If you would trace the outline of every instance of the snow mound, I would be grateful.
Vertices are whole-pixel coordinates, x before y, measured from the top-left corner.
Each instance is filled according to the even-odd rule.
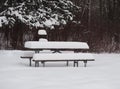
[[[47,34],[46,30],[38,30],[38,35],[47,35]]]

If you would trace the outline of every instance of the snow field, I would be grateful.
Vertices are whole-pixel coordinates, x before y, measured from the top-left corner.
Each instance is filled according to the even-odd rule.
[[[25,54],[21,51],[0,51],[0,89],[120,89],[120,69],[119,71],[120,65],[120,54],[93,54],[93,55],[95,58],[95,62],[88,62],[88,67],[83,67],[82,62],[79,64],[82,64],[78,67],[72,67],[72,63],[69,67],[66,67],[64,63],[48,63],[46,66],[48,67],[41,67],[35,68],[34,65],[31,67],[27,66],[29,65],[28,60],[22,59],[20,59],[20,55],[21,55]]]

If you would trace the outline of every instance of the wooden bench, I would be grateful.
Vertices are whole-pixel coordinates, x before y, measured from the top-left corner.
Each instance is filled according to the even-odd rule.
[[[23,52],[22,50],[22,53],[20,57],[22,59],[26,59],[24,60],[28,59],[29,61],[29,66],[33,65],[32,64],[32,60],[33,54],[36,52],[32,51],[28,51],[24,50]]]
[[[32,62],[33,54],[36,52],[32,51],[31,52],[27,51],[24,51],[24,54],[21,56],[19,57],[22,59],[29,59],[29,66],[32,66]],[[42,50],[44,51],[40,51],[39,53],[53,53],[55,51],[46,50]]]
[[[78,62],[81,61],[85,62],[84,63],[85,68],[87,65],[87,61],[94,61],[94,59],[92,55],[93,54],[87,53],[76,53],[75,49],[76,50],[88,50],[89,48],[88,44],[84,42],[75,42],[71,41],[73,42],[56,41],[41,42],[37,41],[29,41],[25,42],[25,48],[28,50],[34,50],[35,52],[35,54],[33,54],[33,57],[29,56],[21,56],[21,58],[26,58],[30,60],[29,66],[30,65],[31,67],[31,64],[32,58],[35,63],[36,68],[38,65],[39,67],[39,62],[43,63],[43,66],[45,66],[45,63],[48,62],[58,62],[63,61],[67,62],[67,66],[68,66],[68,62],[71,61],[75,64],[72,65],[77,66],[78,66]],[[50,53],[38,53],[43,50],[54,50],[54,52]],[[69,51],[73,50],[74,53],[63,53],[67,50],[71,50]],[[61,52],[61,50],[64,50],[64,52]]]
[[[39,62],[41,62],[43,64],[43,68],[45,66],[45,62],[58,62],[63,61],[67,62],[67,66],[68,66],[68,62],[71,61],[73,62],[74,67],[77,66],[78,68],[79,64],[78,66],[79,61],[83,61],[84,63],[84,67],[88,66],[87,65],[87,62],[90,61],[95,61],[93,55],[89,53],[59,53],[45,54],[44,54],[37,53],[33,55],[33,60],[35,63],[35,67],[38,67],[39,66]]]
[[[22,56],[19,58],[25,59],[29,59],[29,66],[32,66],[32,56]]]

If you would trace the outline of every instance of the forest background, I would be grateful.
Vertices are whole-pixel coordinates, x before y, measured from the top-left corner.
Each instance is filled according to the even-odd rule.
[[[90,51],[93,52],[120,52],[120,0],[70,0],[74,3],[68,2],[67,5],[68,7],[64,9],[66,10],[67,8],[67,11],[58,11],[61,9],[54,9],[57,11],[55,13],[59,13],[64,16],[64,24],[60,24],[56,26],[54,26],[54,30],[46,26],[36,27],[32,26],[32,27],[28,24],[24,23],[14,16],[8,16],[8,12],[7,14],[6,11],[10,10],[10,7],[15,8],[21,5],[25,2],[24,6],[27,7],[27,11],[29,8],[30,13],[32,11],[37,11],[40,6],[41,6],[40,1],[43,5],[43,1],[44,1],[44,7],[47,3],[47,8],[49,8],[49,4],[53,6],[54,3],[59,3],[60,1],[61,5],[57,4],[58,6],[59,7],[63,9],[65,3],[61,3],[65,1],[66,0],[0,0],[0,49],[24,49],[24,42],[28,40],[38,40],[39,36],[37,34],[38,30],[41,29],[46,29],[46,30],[48,34],[48,40],[51,41],[80,41],[87,42],[90,47]],[[5,22],[5,19],[3,19],[3,15],[8,21],[8,17],[10,18],[7,24],[1,22]],[[71,14],[70,15],[68,14],[68,10]],[[74,18],[70,19],[70,16]],[[51,14],[53,14],[54,13],[52,11]],[[52,10],[51,6],[50,9]],[[49,3],[53,2],[52,3],[52,4]],[[60,6],[63,5],[63,7]]]

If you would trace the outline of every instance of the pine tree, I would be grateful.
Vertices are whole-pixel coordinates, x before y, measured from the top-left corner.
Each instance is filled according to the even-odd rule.
[[[77,6],[72,3],[71,1],[67,0],[7,0],[3,3],[2,7],[4,7],[3,11],[1,11],[0,16],[0,27],[5,29],[3,29],[3,30],[6,35],[7,43],[7,47],[11,46],[15,48],[14,49],[23,47],[23,41],[26,39],[23,37],[26,32],[31,32],[34,37],[35,38],[27,39],[28,40],[36,39],[36,33],[39,28],[52,29],[58,30],[65,26],[68,23],[72,21],[76,22],[77,24],[76,14],[79,13],[80,13],[80,7]]]

